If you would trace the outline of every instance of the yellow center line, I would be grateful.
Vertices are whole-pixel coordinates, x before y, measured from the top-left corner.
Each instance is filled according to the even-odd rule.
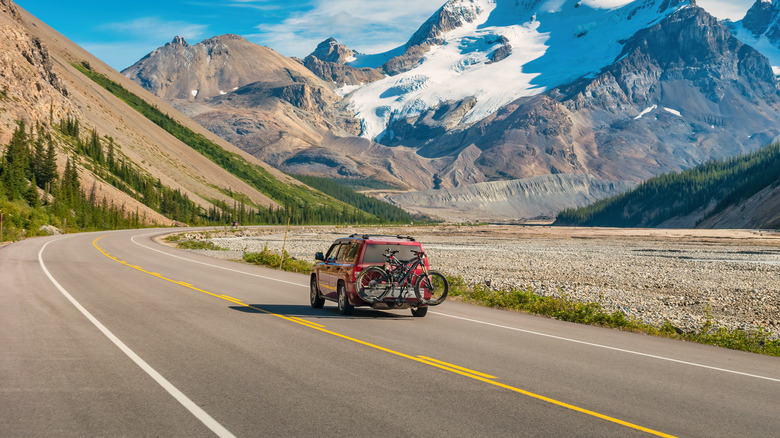
[[[220,296],[222,297],[229,300],[234,301],[243,301],[240,299],[234,298],[224,294]]]
[[[300,318],[286,316],[244,303],[239,300],[222,295],[209,292],[195,287],[189,283],[173,280],[122,261],[120,263],[150,275],[220,299],[232,302],[258,311],[276,317],[346,340],[381,351],[457,374],[511,391],[561,407],[633,429],[645,432],[649,434],[666,438],[675,438],[674,436],[576,406],[515,387],[495,381],[495,377],[434,359],[423,356],[416,357],[361,340],[336,332],[327,329],[323,326]],[[93,246],[108,258],[117,260],[96,244],[104,235],[93,241]]]
[[[424,360],[428,362],[432,362],[440,364],[445,366],[451,368],[457,369],[471,374],[483,377],[489,379],[496,379],[497,377],[486,374],[466,368],[435,359],[429,357],[423,356],[418,356],[419,358]]]
[[[310,321],[297,317],[288,317],[291,319],[297,322],[301,322],[311,326],[322,328],[326,326]]]

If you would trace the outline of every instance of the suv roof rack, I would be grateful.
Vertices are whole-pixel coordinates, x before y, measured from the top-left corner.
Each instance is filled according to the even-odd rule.
[[[405,239],[413,242],[417,240],[410,236],[392,235],[367,234],[360,235],[356,233],[348,236],[354,238],[361,238],[365,240],[367,239],[381,237],[390,238]]]

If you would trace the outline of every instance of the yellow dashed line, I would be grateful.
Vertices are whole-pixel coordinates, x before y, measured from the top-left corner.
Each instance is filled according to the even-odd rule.
[[[444,370],[512,391],[539,400],[610,422],[653,435],[668,438],[675,438],[674,436],[592,411],[495,381],[496,377],[424,356],[416,357],[361,340],[326,329],[325,326],[295,317],[291,317],[271,312],[261,308],[246,304],[234,298],[209,292],[195,287],[191,284],[166,278],[159,274],[147,271],[137,266],[131,265],[123,260],[119,262],[140,271],[205,294],[241,305],[315,330],[381,351]],[[110,259],[118,260],[97,245],[97,241],[106,236],[101,236],[93,241],[93,246]]]

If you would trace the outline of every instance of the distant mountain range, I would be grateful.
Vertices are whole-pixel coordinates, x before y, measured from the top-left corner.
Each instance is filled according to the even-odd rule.
[[[449,0],[402,46],[383,54],[363,55],[329,38],[303,60],[288,58],[232,35],[216,37],[191,46],[179,37],[122,72],[212,131],[281,170],[348,180],[359,178],[376,180],[392,189],[426,191],[426,196],[386,193],[384,197],[412,211],[422,199],[437,199],[436,189],[452,194],[436,208],[442,218],[510,220],[549,215],[561,198],[540,196],[532,208],[508,208],[511,203],[528,206],[522,198],[485,202],[473,211],[459,200],[482,196],[478,184],[535,179],[517,187],[547,185],[551,194],[561,185],[555,175],[586,175],[585,197],[571,196],[572,207],[615,193],[660,173],[679,170],[758,149],[780,136],[780,90],[772,67],[779,64],[778,2],[757,1],[742,22],[720,22],[690,0],[634,0],[615,7],[614,1]]]

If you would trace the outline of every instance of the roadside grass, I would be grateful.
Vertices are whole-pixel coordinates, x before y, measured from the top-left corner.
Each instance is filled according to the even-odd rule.
[[[182,249],[197,250],[213,250],[226,251],[227,249],[218,246],[211,241],[207,240],[195,240],[183,239],[180,234],[174,234],[165,238],[166,242],[174,243],[177,247]]]
[[[282,256],[269,250],[266,245],[261,252],[249,252],[244,254],[243,258],[245,262],[252,264],[269,267],[277,269],[281,266],[282,270],[286,271],[306,274],[310,274],[313,268],[312,264],[304,260],[299,260],[292,257],[284,250],[284,260],[282,263]]]
[[[564,292],[559,296],[545,296],[535,293],[531,288],[523,289],[494,290],[484,285],[468,286],[461,276],[447,276],[450,286],[449,296],[459,298],[466,302],[488,307],[512,310],[541,315],[564,321],[606,327],[652,335],[772,356],[780,356],[780,340],[770,340],[771,332],[760,330],[731,330],[724,327],[716,327],[709,311],[707,320],[699,332],[684,332],[667,321],[659,327],[643,323],[618,311],[611,313],[604,311],[599,303],[587,303],[570,300]]]

